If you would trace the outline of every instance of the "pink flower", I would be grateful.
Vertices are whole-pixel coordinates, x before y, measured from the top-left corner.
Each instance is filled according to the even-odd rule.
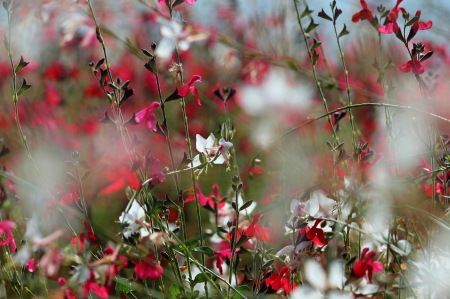
[[[397,33],[400,29],[397,23],[397,16],[395,13],[391,12],[390,11],[389,18],[389,22],[385,25],[380,25],[378,29],[380,33],[385,34],[389,34],[393,33],[397,34]]]
[[[432,22],[431,20],[426,22],[420,21],[415,22],[412,27],[412,31],[415,33],[420,30],[427,30],[431,28],[433,23]],[[422,10],[418,10],[415,15],[415,17],[419,17],[420,19],[421,11]]]
[[[13,228],[15,228],[15,223],[9,220],[5,220],[0,222],[0,237],[4,237],[4,239],[0,241],[0,246],[9,245],[10,249],[12,253],[15,253],[17,248],[15,242],[14,237],[12,231]]]
[[[369,282],[372,283],[373,272],[380,272],[384,270],[383,266],[380,262],[376,261],[373,261],[373,259],[376,255],[377,254],[373,251],[369,252],[369,248],[364,248],[362,251],[360,259],[356,262],[352,270],[352,275],[356,278],[361,278],[365,276],[367,272],[367,274]]]
[[[135,121],[140,124],[141,123],[146,122],[147,126],[150,130],[152,130],[156,131],[156,117],[154,113],[152,111],[155,109],[160,107],[160,103],[158,102],[153,102],[151,105],[146,108],[142,110],[135,115]]]
[[[198,75],[194,75],[189,82],[185,84],[185,85],[178,89],[178,96],[183,97],[189,96],[188,95],[190,91],[192,95],[194,95],[197,104],[201,106],[201,103],[198,91],[196,87],[192,85],[196,82],[201,82],[202,78]]]
[[[217,201],[221,201],[222,199],[220,195],[219,194],[219,186],[215,183],[212,188],[213,192],[210,196],[206,196],[202,193],[198,184],[196,184],[197,197],[201,206],[205,207],[208,205],[213,211],[215,202],[214,204],[213,196],[215,197]],[[186,198],[184,202],[187,203],[195,200],[195,196],[193,195],[191,196]],[[225,202],[221,203],[219,203],[217,207],[219,209],[223,208],[225,204]]]
[[[149,278],[152,280],[156,280],[162,277],[163,273],[163,268],[158,264],[157,263],[153,256],[153,254],[151,250],[149,250],[149,253],[146,258],[142,259],[142,261],[138,264],[136,266],[134,270],[135,274],[142,280],[146,280],[144,279]]]
[[[425,72],[425,68],[420,62],[417,58],[417,56],[414,56],[414,62],[411,60],[404,64],[399,67],[400,71],[404,72],[405,73],[411,72],[414,74],[421,74]]]
[[[370,22],[374,21],[373,20],[373,16],[372,13],[368,8],[367,4],[365,0],[360,0],[361,5],[363,9],[352,16],[352,22],[355,23],[356,23],[363,20],[367,20]]]

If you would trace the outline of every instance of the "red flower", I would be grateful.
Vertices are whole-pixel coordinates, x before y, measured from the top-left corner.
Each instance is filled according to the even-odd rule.
[[[372,282],[373,272],[380,272],[384,270],[383,266],[380,262],[374,261],[373,262],[373,258],[377,255],[374,251],[368,252],[370,248],[364,248],[362,251],[360,259],[356,262],[352,270],[352,276],[359,279],[363,277],[367,274],[368,279],[371,284]]]
[[[89,245],[97,245],[99,241],[97,237],[95,235],[91,227],[87,221],[83,219],[83,222],[82,222],[85,227],[86,231],[82,233],[77,237],[73,237],[71,240],[72,245],[79,251],[82,251],[87,240],[88,243],[89,241]]]
[[[414,56],[414,62],[411,60],[404,64],[399,67],[399,70],[405,73],[411,72],[414,74],[421,74],[425,72],[425,67],[422,65],[421,64],[417,57],[418,56]]]
[[[94,292],[97,296],[103,299],[107,299],[109,297],[107,289],[105,286],[99,286],[95,281],[95,275],[93,270],[91,270],[90,275],[90,277],[83,286],[82,291],[82,296],[84,297],[88,297],[90,292]]]
[[[215,183],[212,188],[213,189],[213,193],[209,196],[207,196],[203,195],[198,184],[196,184],[197,197],[201,206],[205,207],[208,205],[213,211],[214,209],[214,202],[213,197],[215,197],[217,201],[221,201],[222,199],[220,195],[219,194],[219,186]],[[195,200],[195,196],[193,195],[188,197],[187,197],[184,202],[187,203]],[[225,202],[218,204],[217,209],[220,209],[224,207],[225,203]]]
[[[141,187],[141,182],[138,175],[134,172],[131,171],[124,167],[118,171],[111,173],[111,177],[112,183],[106,187],[101,190],[100,194],[108,194],[120,191],[128,184],[132,189],[138,191]]]
[[[160,103],[158,102],[153,102],[151,105],[146,108],[135,114],[135,121],[140,124],[141,123],[146,122],[147,126],[150,130],[152,130],[156,131],[156,117],[154,113],[152,111],[155,109],[160,107]]]
[[[15,253],[17,248],[15,242],[14,237],[12,231],[13,228],[15,228],[15,223],[9,220],[5,220],[0,222],[0,236],[3,240],[0,241],[0,246],[9,245],[11,252],[11,253]]]
[[[389,34],[393,33],[397,34],[397,31],[398,33],[400,29],[397,23],[397,15],[391,11],[388,18],[389,20],[387,24],[385,25],[380,25],[378,28],[379,32],[383,34]]]
[[[413,32],[416,33],[420,30],[427,30],[431,28],[433,23],[432,22],[431,20],[426,22],[420,21],[418,21],[413,24],[412,29]],[[420,18],[421,12],[421,10],[418,10],[415,15],[415,16]]]
[[[189,96],[188,95],[190,91],[192,95],[194,95],[197,104],[201,106],[201,103],[198,91],[196,87],[192,85],[196,82],[201,82],[202,78],[198,75],[194,75],[189,82],[184,85],[180,88],[178,90],[178,96],[183,97]]]
[[[159,265],[157,263],[154,257],[153,256],[152,250],[149,250],[149,253],[146,258],[142,259],[140,263],[136,265],[134,271],[138,277],[142,280],[149,278],[153,280],[156,280],[162,277],[163,273],[163,268]]]
[[[323,229],[317,227],[323,220],[321,219],[317,219],[314,224],[311,228],[307,226],[307,227],[300,229],[297,231],[297,235],[300,234],[304,235],[303,240],[306,241],[310,241],[315,245],[319,246],[323,246],[328,243],[327,242],[325,238]]]
[[[260,213],[256,213],[253,217],[251,224],[244,231],[249,238],[253,237],[254,236],[262,242],[263,241],[269,241],[270,237],[269,233],[267,228],[262,226],[258,223],[263,215]]]
[[[356,23],[363,20],[367,20],[370,22],[374,21],[373,20],[373,16],[372,13],[368,8],[367,4],[365,0],[360,0],[361,5],[363,9],[352,16],[352,20],[355,24]]]
[[[270,286],[272,291],[278,291],[281,287],[285,292],[289,294],[291,292],[291,288],[295,290],[295,285],[290,279],[290,270],[289,268],[285,266],[280,271],[277,275],[275,271],[271,276],[264,280],[264,282],[268,288]]]

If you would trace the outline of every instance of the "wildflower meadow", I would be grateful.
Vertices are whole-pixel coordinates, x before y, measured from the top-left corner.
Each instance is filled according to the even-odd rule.
[[[180,299],[211,298],[234,299],[250,298],[335,299],[374,298],[450,298],[450,106],[449,4],[437,0],[80,0],[3,0],[0,15],[0,32],[3,37],[0,60],[0,299],[7,298],[169,298]]]

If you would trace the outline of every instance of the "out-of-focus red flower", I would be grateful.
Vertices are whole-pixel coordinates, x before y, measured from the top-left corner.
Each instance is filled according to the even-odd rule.
[[[219,250],[214,250],[214,253],[217,255],[216,266],[219,270],[220,274],[223,275],[223,265],[224,259],[232,260],[231,259],[232,254],[231,251],[231,247],[230,243],[224,241],[218,244],[223,249]],[[239,249],[235,249],[235,257],[238,251],[239,253]]]
[[[270,237],[269,232],[267,228],[262,226],[258,223],[263,215],[261,213],[257,213],[253,216],[251,224],[245,230],[246,235],[250,238],[254,236],[262,242],[265,241],[269,241]]]
[[[53,277],[57,275],[63,260],[63,254],[58,250],[47,250],[40,260],[39,263],[40,270],[47,276],[49,277]]]
[[[107,289],[105,286],[101,286],[95,282],[95,274],[93,270],[91,270],[90,275],[90,277],[83,286],[82,291],[82,296],[84,297],[88,297],[90,292],[94,292],[97,296],[103,299],[107,299],[109,297]]]
[[[122,190],[127,184],[134,190],[139,190],[141,186],[141,182],[137,174],[131,171],[126,168],[121,168],[120,170],[115,172],[111,175],[111,179],[112,183],[100,191],[101,194],[108,194]]]
[[[153,111],[161,106],[159,102],[154,102],[151,104],[146,108],[135,114],[135,121],[140,124],[141,123],[145,122],[150,130],[152,130],[156,131],[156,117]]]
[[[365,0],[360,0],[361,5],[363,9],[352,16],[352,22],[355,23],[356,23],[363,20],[367,20],[370,22],[374,21],[373,20],[373,15],[371,11],[368,8],[367,4]]]
[[[86,242],[87,242],[91,245],[97,246],[99,241],[97,237],[95,235],[92,229],[92,228],[86,220],[83,220],[83,224],[85,228],[86,231],[82,233],[78,236],[77,237],[73,237],[71,240],[72,245],[79,251],[83,251]]]
[[[142,280],[149,278],[153,280],[156,280],[162,277],[163,273],[163,269],[157,262],[153,256],[153,254],[151,250],[149,250],[149,253],[146,258],[142,259],[140,263],[136,265],[134,271],[138,277]]]
[[[369,248],[363,248],[360,259],[356,262],[352,270],[352,276],[358,279],[364,277],[367,272],[368,282],[372,283],[373,272],[380,272],[384,270],[383,266],[379,261],[372,261],[377,254],[373,251],[369,252]]]
[[[0,236],[3,240],[0,241],[0,246],[9,245],[9,247],[11,251],[11,253],[15,253],[17,248],[15,242],[14,237],[12,231],[13,228],[15,228],[15,223],[9,220],[5,220],[0,222]]]
[[[67,206],[73,204],[71,203],[77,202],[79,201],[79,197],[77,193],[75,185],[73,183],[69,182],[67,185],[69,189],[69,192],[66,192],[61,184],[57,183],[53,184],[57,190],[57,192],[55,196],[55,200],[58,201],[59,205],[63,206]]]
[[[201,82],[202,79],[200,75],[194,75],[190,80],[189,82],[188,82],[180,88],[178,90],[178,96],[183,97],[189,96],[188,95],[190,91],[192,95],[193,95],[197,104],[201,106],[201,103],[198,90],[197,89],[193,84],[196,82]]]
[[[425,72],[425,68],[420,62],[417,57],[418,56],[414,56],[413,60],[409,60],[408,62],[404,64],[399,67],[399,70],[405,73],[411,72],[414,74],[421,74]]]

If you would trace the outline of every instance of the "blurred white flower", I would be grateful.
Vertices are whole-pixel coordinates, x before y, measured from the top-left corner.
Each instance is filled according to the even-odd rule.
[[[344,284],[345,277],[344,274],[344,267],[342,262],[338,260],[334,260],[330,265],[327,274],[319,263],[312,259],[310,259],[304,263],[304,277],[310,286],[304,285],[299,286],[292,296],[292,299],[301,299],[305,298],[312,299],[318,298],[339,299],[353,299],[354,297],[351,293],[342,291]]]
[[[159,22],[161,25],[161,30],[160,30],[162,37],[161,41],[157,45],[156,53],[159,57],[163,59],[167,59],[171,57],[174,50],[177,44],[180,50],[185,51],[189,49],[190,43],[197,41],[203,40],[207,37],[207,33],[201,33],[197,31],[191,26],[185,26],[183,29],[183,25],[176,21],[169,21],[160,17]]]
[[[145,211],[138,202],[134,200],[128,212],[123,212],[119,219],[120,223],[124,226],[122,233],[125,238],[129,238],[133,233],[140,232],[140,237],[145,237],[149,235],[149,232],[146,226],[144,221],[145,215]]]

